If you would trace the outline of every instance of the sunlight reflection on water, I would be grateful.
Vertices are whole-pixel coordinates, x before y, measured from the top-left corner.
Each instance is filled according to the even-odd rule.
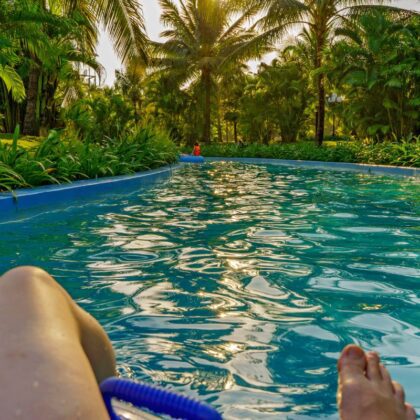
[[[392,373],[407,387],[408,399],[420,409],[417,380],[420,376],[419,255],[419,185],[415,181],[295,168],[218,163],[200,167],[185,167],[163,184],[129,197],[117,196],[38,215],[22,215],[21,220],[0,224],[0,233],[9,240],[0,244],[1,270],[17,264],[37,264],[52,272],[68,291],[105,326],[117,350],[120,371],[123,375],[168,385],[208,401],[221,409],[227,418],[278,418],[280,413],[291,418],[335,416],[336,360],[343,345],[352,341],[381,352]]]

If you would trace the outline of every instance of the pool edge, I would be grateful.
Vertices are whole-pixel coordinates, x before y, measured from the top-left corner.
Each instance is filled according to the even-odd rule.
[[[19,189],[14,191],[14,194],[10,193],[0,193],[0,216],[18,212],[19,211],[47,205],[55,205],[66,201],[90,198],[94,195],[101,195],[105,193],[128,189],[152,184],[161,179],[169,178],[173,171],[181,166],[180,164],[173,164],[156,169],[137,173],[133,175],[127,175],[77,181],[68,184],[50,185],[28,189]]]
[[[8,193],[0,193],[0,216],[27,209],[49,205],[59,204],[64,201],[89,198],[94,194],[102,194],[151,184],[159,180],[170,176],[174,170],[182,167],[184,163],[177,163],[156,169],[137,173],[133,175],[129,175],[76,181],[69,184],[51,185],[29,189],[16,190],[14,194]],[[313,161],[289,160],[258,158],[238,158],[216,157],[206,157],[204,162],[237,162],[251,164],[263,164],[315,168],[323,170],[341,170],[376,175],[398,176],[420,178],[420,168],[415,168],[349,163]]]
[[[317,168],[323,170],[340,170],[357,172],[375,175],[385,175],[411,177],[417,178],[420,177],[420,168],[402,167],[353,163],[315,161],[293,160],[270,159],[264,158],[239,158],[217,157],[205,157],[206,162],[217,162],[221,161],[230,162],[236,162],[252,164],[266,164],[284,166],[292,166],[313,168]]]

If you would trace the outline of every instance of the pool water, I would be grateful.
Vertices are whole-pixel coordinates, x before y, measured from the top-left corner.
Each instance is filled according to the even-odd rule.
[[[351,341],[381,353],[393,376],[406,387],[408,399],[420,410],[420,237],[419,183],[411,179],[381,177],[342,172],[230,163],[215,163],[202,166],[186,166],[176,171],[167,181],[129,195],[113,195],[65,207],[21,214],[12,221],[0,220],[0,272],[21,264],[38,264],[53,274],[80,304],[98,318],[109,334],[117,351],[119,370],[124,376],[164,385],[212,403],[228,418],[336,418],[336,361],[342,348]]]

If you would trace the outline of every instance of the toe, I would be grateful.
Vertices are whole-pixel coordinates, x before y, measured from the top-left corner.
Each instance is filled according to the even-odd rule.
[[[371,352],[367,354],[367,367],[366,371],[368,379],[372,381],[381,381],[382,377],[380,367],[380,359],[377,353]]]
[[[337,394],[337,400],[341,418],[359,418],[357,411],[359,406],[357,403],[362,395],[361,390],[363,387],[363,383],[368,384],[365,374],[366,372],[366,356],[363,350],[359,347],[355,345],[350,345],[344,349],[338,362],[339,378],[339,386]]]
[[[394,394],[397,400],[404,404],[405,401],[405,392],[402,386],[398,383],[394,381],[391,383],[393,384]]]
[[[407,404],[405,405],[406,409],[406,419],[409,420],[416,420],[416,413],[414,408],[411,404]]]
[[[391,376],[388,370],[381,364],[380,367],[380,371],[384,387],[388,393],[392,393],[396,392],[394,390]]]
[[[345,381],[347,379],[359,378],[364,378],[365,374],[367,361],[366,360],[366,356],[363,350],[359,347],[355,345],[348,345],[342,353],[338,363],[338,367],[340,374],[340,379]]]

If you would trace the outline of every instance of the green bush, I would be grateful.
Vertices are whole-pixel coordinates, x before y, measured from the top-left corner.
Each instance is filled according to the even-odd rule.
[[[420,136],[409,141],[377,143],[369,142],[340,142],[335,145],[320,147],[311,142],[301,142],[293,144],[273,144],[269,145],[255,144],[244,146],[233,144],[221,144],[203,145],[202,150],[204,156],[219,157],[267,158],[291,160],[306,160],[336,162],[365,163],[415,167],[420,167]]]
[[[80,99],[72,104],[64,113],[64,120],[69,131],[74,132],[79,139],[91,142],[106,142],[110,139],[121,138],[125,136],[134,126],[134,111],[130,103],[125,100],[123,96],[108,88],[101,90],[92,91],[88,97]]]
[[[83,142],[74,139],[63,141],[58,133],[53,131],[38,147],[28,150],[21,148],[16,140],[12,145],[0,144],[0,191],[11,190],[18,188],[32,187],[47,184],[69,182],[80,179],[96,178],[128,174],[157,167],[175,162],[178,157],[178,149],[165,133],[148,127],[136,130],[126,137],[116,140],[110,140],[104,144],[93,142]]]
[[[416,167],[420,167],[420,137],[418,136],[411,141],[376,143],[371,142],[359,147],[357,152],[358,162],[365,163],[377,163],[389,165],[403,166]]]

